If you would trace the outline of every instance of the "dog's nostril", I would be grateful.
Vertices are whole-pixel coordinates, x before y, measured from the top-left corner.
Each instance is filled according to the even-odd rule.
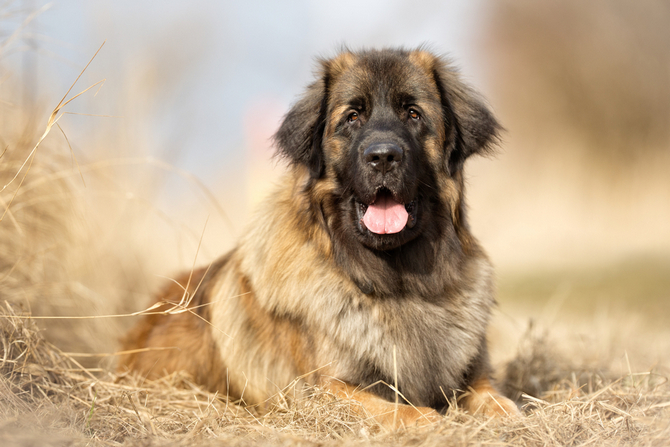
[[[364,152],[364,160],[374,168],[384,173],[394,168],[396,164],[402,161],[403,157],[403,151],[399,146],[393,143],[376,143],[369,146]]]

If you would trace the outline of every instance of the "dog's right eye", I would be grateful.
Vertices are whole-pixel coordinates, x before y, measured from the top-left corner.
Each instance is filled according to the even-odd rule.
[[[359,116],[357,112],[352,112],[348,117],[347,119],[348,123],[352,123],[358,120],[359,118]]]

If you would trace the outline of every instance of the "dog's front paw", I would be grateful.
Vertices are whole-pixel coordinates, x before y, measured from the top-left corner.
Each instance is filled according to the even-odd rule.
[[[397,408],[393,408],[393,413],[385,413],[382,423],[382,425],[396,429],[414,426],[425,426],[434,424],[440,422],[443,418],[438,412],[431,408],[425,407],[414,407],[407,405],[398,405]]]
[[[468,412],[472,414],[480,414],[489,417],[514,417],[522,415],[517,406],[513,401],[499,393],[493,386],[488,378],[476,380],[459,400],[460,405]]]

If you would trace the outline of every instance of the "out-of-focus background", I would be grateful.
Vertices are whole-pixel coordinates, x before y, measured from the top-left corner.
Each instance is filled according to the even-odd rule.
[[[664,2],[591,1],[404,1],[270,2],[79,0],[15,0],[0,4],[0,142],[2,146],[2,211],[8,209],[0,223],[0,296],[23,303],[39,315],[102,315],[143,308],[152,290],[177,270],[209,262],[231,246],[251,220],[251,210],[281,175],[282,163],[273,159],[270,139],[281,118],[312,77],[315,56],[333,56],[340,47],[427,46],[453,59],[467,81],[482,92],[506,129],[498,155],[471,160],[466,164],[471,225],[498,269],[500,314],[492,337],[501,339],[524,332],[527,318],[581,322],[587,332],[599,323],[613,334],[626,325],[650,331],[666,325],[670,301],[670,7]],[[46,322],[48,334],[69,340],[71,350],[114,350],[115,338],[98,335],[116,327],[111,318],[82,322]],[[68,97],[103,79],[103,83],[74,100],[31,159],[31,152],[45,128],[50,114],[103,41],[104,45]],[[670,352],[661,342],[658,355]]]

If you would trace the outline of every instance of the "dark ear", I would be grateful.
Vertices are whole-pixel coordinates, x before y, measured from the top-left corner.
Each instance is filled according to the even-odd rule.
[[[448,171],[453,174],[462,168],[465,161],[472,154],[491,153],[497,141],[502,128],[482,99],[476,92],[462,82],[456,70],[449,66],[444,60],[436,58],[433,72],[441,97],[442,105],[447,124],[447,141],[451,148],[448,160]]]
[[[322,175],[324,168],[324,159],[321,144],[326,119],[327,101],[327,93],[328,75],[324,73],[322,78],[309,85],[306,92],[284,117],[279,129],[273,137],[278,150],[278,154],[288,158],[290,162],[306,165],[313,176],[317,178]]]

